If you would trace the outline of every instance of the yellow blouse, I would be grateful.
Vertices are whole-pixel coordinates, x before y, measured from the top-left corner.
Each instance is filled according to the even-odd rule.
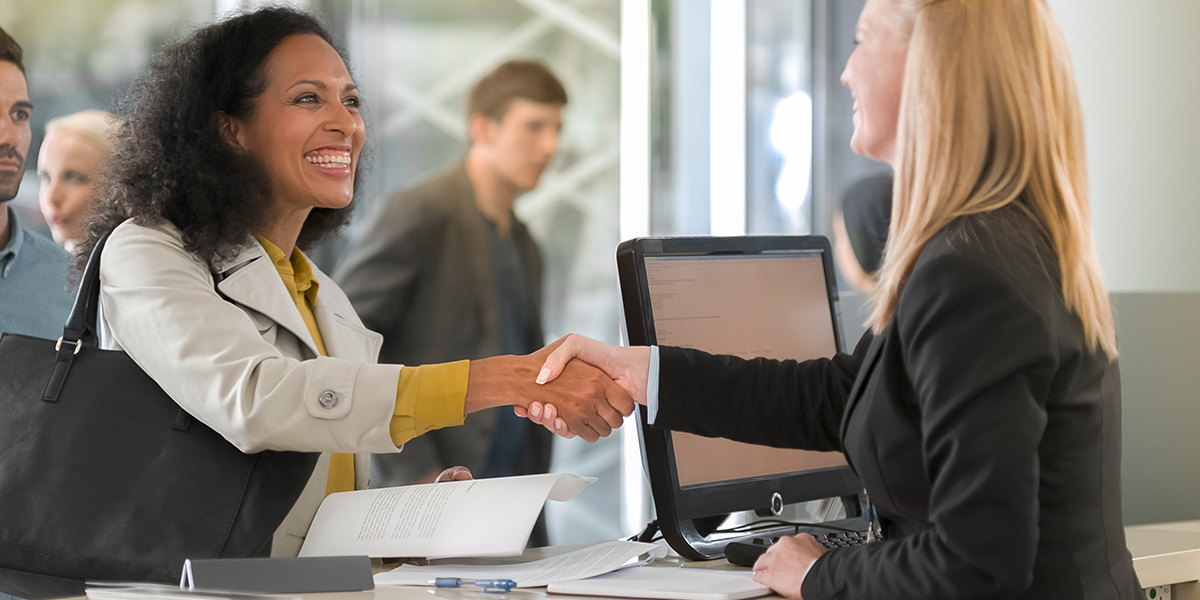
[[[470,361],[464,361],[402,368],[399,377],[396,406],[390,426],[391,441],[399,446],[411,439],[434,429],[462,424]],[[261,235],[256,236],[274,265],[306,325],[320,354],[324,356],[326,352],[312,309],[316,304],[319,285],[306,258],[298,248],[294,250],[290,259],[275,245]],[[353,490],[355,477],[353,455],[346,453],[333,453],[331,459],[325,494]]]

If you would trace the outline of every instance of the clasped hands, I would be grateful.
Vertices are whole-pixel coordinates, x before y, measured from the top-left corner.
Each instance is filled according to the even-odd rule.
[[[575,335],[569,335],[532,354],[524,356],[501,356],[471,361],[464,410],[469,413],[498,406],[513,405],[519,416],[527,417],[564,437],[581,437],[590,442],[606,436],[622,424],[624,417],[633,413],[636,398],[645,403],[645,384],[649,361],[649,348],[620,348]],[[645,357],[641,369],[640,387],[634,384],[624,357],[643,353]]]
[[[577,334],[569,334],[530,356],[541,359],[535,383],[547,391],[567,394],[566,402],[561,401],[553,394],[548,397],[532,399],[527,405],[514,404],[514,410],[517,415],[526,418],[565,438],[581,437],[590,442],[607,435],[621,425],[624,416],[631,414],[635,403],[645,405],[651,350],[647,347],[621,347],[603,343]],[[611,410],[602,407],[596,412],[604,416],[603,432],[596,428],[593,422],[579,416],[576,392],[587,394],[589,379],[600,377],[605,382],[603,399]],[[598,405],[602,399],[595,393],[589,401]]]

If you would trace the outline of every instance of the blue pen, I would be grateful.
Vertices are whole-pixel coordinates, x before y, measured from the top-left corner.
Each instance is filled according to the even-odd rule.
[[[479,588],[485,593],[507,593],[517,586],[515,581],[508,579],[476,580],[452,577],[440,577],[430,581],[431,584],[439,588],[457,588],[465,586],[470,586]]]

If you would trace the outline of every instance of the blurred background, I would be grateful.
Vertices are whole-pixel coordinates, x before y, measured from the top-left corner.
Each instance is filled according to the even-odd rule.
[[[290,3],[318,14],[348,51],[364,96],[372,157],[356,215],[379,196],[413,184],[463,156],[466,149],[465,94],[479,77],[509,58],[540,58],[562,78],[569,92],[559,153],[538,188],[517,200],[516,208],[546,255],[545,324],[548,340],[573,331],[616,344],[622,327],[613,251],[620,240],[639,235],[829,234],[841,195],[851,183],[889,168],[850,153],[851,97],[839,83],[863,0],[298,0]],[[1194,108],[1200,96],[1200,3],[1183,1],[1051,0],[1073,52],[1088,130],[1095,236],[1118,309],[1124,382],[1126,524],[1200,518],[1199,439],[1192,432],[1199,421],[1200,270],[1194,259],[1200,249],[1200,112]],[[0,4],[0,24],[24,46],[34,111],[31,157],[36,157],[47,119],[87,108],[107,108],[158,48],[201,24],[261,3],[244,0],[6,0]],[[579,500],[548,508],[552,544],[610,539],[635,533],[652,514],[633,427],[595,444],[556,441],[554,470],[602,477]],[[36,160],[32,159],[14,206],[22,223],[45,232],[37,206]],[[841,281],[843,324],[850,344],[861,334],[867,299]],[[337,262],[345,242],[334,239],[312,255],[327,272]]]

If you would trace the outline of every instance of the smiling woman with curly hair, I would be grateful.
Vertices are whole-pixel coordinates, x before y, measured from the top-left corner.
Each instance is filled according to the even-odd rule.
[[[267,83],[263,66],[272,50],[286,37],[306,34],[318,37],[345,62],[346,58],[322,25],[309,15],[283,9],[270,9],[201,29],[184,42],[161,51],[120,102],[116,111],[129,119],[119,131],[115,154],[121,158],[109,165],[103,200],[91,222],[89,238],[78,255],[81,267],[97,239],[129,218],[144,225],[164,218],[179,230],[187,250],[211,263],[232,257],[266,223],[271,184],[259,158],[237,150],[223,140],[214,119],[218,112],[230,118],[247,119],[254,113],[254,102],[264,91]],[[352,206],[313,208],[305,222],[296,244],[305,249],[349,223]],[[353,189],[358,189],[361,168],[353,170]]]
[[[366,135],[357,86],[327,31],[310,15],[284,8],[268,8],[207,26],[158,55],[118,108],[123,120],[112,165],[80,258],[101,247],[101,346],[126,351],[180,406],[244,452],[287,451],[277,479],[299,499],[256,532],[259,547],[276,555],[296,554],[323,495],[366,486],[369,453],[398,453],[403,442],[436,428],[460,425],[466,413],[516,403],[522,407],[539,398],[567,408],[573,429],[592,439],[608,434],[633,407],[629,396],[598,370],[581,363],[572,367],[571,382],[548,389],[533,381],[545,353],[414,367],[376,364],[382,337],[365,329],[338,285],[309,263],[300,249],[317,241],[347,222]]]

